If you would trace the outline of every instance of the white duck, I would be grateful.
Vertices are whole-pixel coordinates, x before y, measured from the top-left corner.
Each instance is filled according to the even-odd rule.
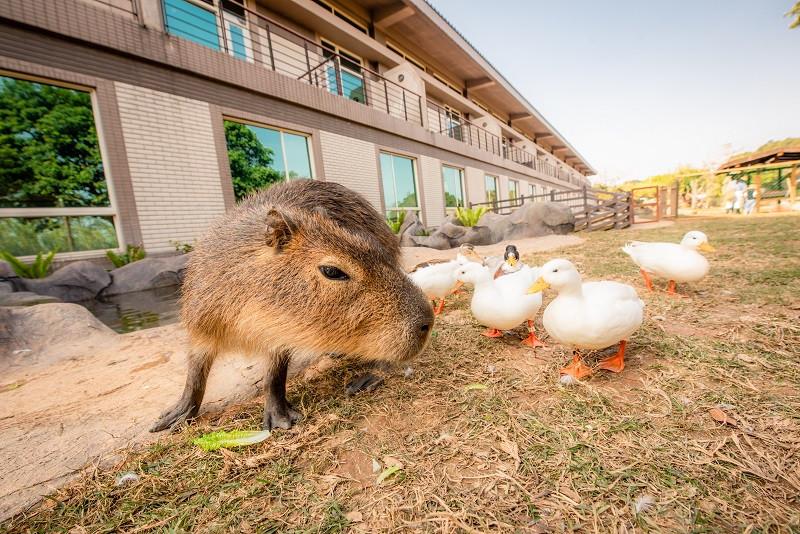
[[[495,279],[492,271],[487,267],[470,261],[459,268],[456,275],[457,280],[475,285],[471,305],[471,311],[476,320],[489,328],[482,334],[488,337],[497,338],[504,336],[502,330],[512,329],[527,320],[530,335],[522,343],[534,347],[544,345],[536,338],[533,321],[542,303],[542,295],[528,295],[527,290],[539,275],[539,269],[525,266],[516,272]]]
[[[706,235],[699,231],[689,231],[683,238],[680,244],[660,242],[651,243],[634,241],[626,244],[622,249],[633,261],[639,267],[647,288],[652,292],[653,284],[650,278],[650,274],[669,280],[667,293],[676,294],[676,282],[696,282],[705,277],[709,270],[709,264],[706,258],[697,251],[714,251]]]
[[[408,275],[411,279],[425,294],[429,298],[434,301],[435,306],[434,312],[437,316],[443,312],[446,297],[456,291],[461,284],[456,278],[456,272],[458,268],[469,261],[459,253],[456,259],[448,261],[436,263],[432,262],[420,264]],[[439,301],[438,306],[435,305],[437,298]]]
[[[552,286],[559,294],[547,307],[543,316],[544,327],[551,336],[563,344],[573,347],[573,362],[561,370],[561,375],[570,375],[577,380],[592,373],[592,369],[584,364],[580,356],[580,349],[597,350],[619,343],[619,349],[615,355],[600,362],[597,367],[614,372],[621,372],[624,368],[624,355],[627,338],[640,327],[643,321],[644,303],[639,299],[634,287],[613,281],[583,282],[573,263],[563,259],[556,259],[543,264],[541,277],[530,287],[529,292],[536,294]]]

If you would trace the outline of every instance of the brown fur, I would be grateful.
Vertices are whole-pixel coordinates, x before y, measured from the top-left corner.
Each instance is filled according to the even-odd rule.
[[[218,220],[196,247],[189,262],[183,288],[181,316],[192,345],[189,374],[183,399],[154,426],[155,431],[193,417],[199,407],[207,373],[217,354],[235,349],[269,359],[267,404],[277,405],[278,415],[265,411],[265,426],[289,427],[299,414],[293,412],[283,396],[286,364],[293,360],[310,360],[327,353],[346,353],[368,360],[402,361],[417,355],[427,343],[433,319],[431,308],[423,294],[411,282],[400,267],[400,245],[380,215],[359,195],[336,183],[303,180],[278,184],[245,200],[237,208]],[[345,281],[327,279],[320,271],[320,265],[336,266],[351,277]]]

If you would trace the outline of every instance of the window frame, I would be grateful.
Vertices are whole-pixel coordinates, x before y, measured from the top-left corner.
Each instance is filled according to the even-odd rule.
[[[231,57],[253,63],[254,59],[252,45],[248,45],[252,40],[249,29],[249,22],[247,9],[244,10],[244,17],[224,9],[220,0],[181,0],[214,14],[218,45],[217,51],[223,52]],[[233,41],[230,27],[231,23],[237,25],[242,31],[245,44],[245,58],[241,58],[236,55],[232,45]],[[200,45],[215,50],[214,48],[196,41],[170,32],[166,9],[164,8],[165,0],[160,0],[164,28],[166,33],[174,37],[185,39]],[[219,22],[221,11],[224,23],[221,29]]]
[[[445,168],[453,169],[459,172],[462,200],[461,198],[462,208],[467,206],[466,177],[465,168],[446,163],[441,163],[441,176],[442,182],[445,213],[448,214],[455,211],[457,207],[448,207],[447,204],[446,195],[447,191],[445,185],[445,176],[444,172]]]
[[[519,198],[519,180],[509,179],[508,178],[507,196],[508,200],[517,199]],[[511,197],[511,184],[514,184],[514,190],[515,196]]]
[[[486,202],[497,202],[499,199],[499,176],[495,175],[484,173],[484,196]],[[494,191],[495,197],[494,201],[488,198],[488,191],[486,187],[487,182],[487,178],[492,178],[494,185]]]
[[[88,216],[111,217],[117,242],[117,249],[94,249],[90,250],[57,252],[55,258],[61,260],[101,257],[105,255],[106,250],[125,251],[126,244],[122,230],[112,171],[109,165],[108,149],[105,142],[105,137],[100,119],[100,114],[96,87],[87,86],[75,83],[18,72],[0,69],[0,76],[46,85],[88,93],[90,98],[91,110],[98,142],[98,147],[109,199],[109,205],[97,207],[43,207],[21,208],[0,208],[0,218],[20,218],[27,219],[49,217],[73,217]],[[32,261],[37,255],[31,255],[17,256],[21,261]]]
[[[304,137],[306,141],[311,177],[307,178],[296,178],[296,180],[303,180],[308,179],[313,180],[317,180],[317,173],[315,163],[314,138],[313,133],[308,132],[295,129],[242,118],[232,115],[222,114],[223,130],[225,121],[234,122],[264,129],[274,130],[280,132],[281,146],[281,156],[284,163],[287,167],[284,173],[284,181],[292,180],[288,176],[289,171],[286,156],[285,144],[283,140],[283,134],[287,133]],[[225,148],[227,158],[227,145]]]
[[[385,218],[388,212],[411,211],[416,211],[421,221],[422,219],[422,202],[420,185],[419,166],[419,161],[417,157],[410,155],[382,148],[378,148],[378,165],[381,196],[381,204],[383,208],[383,214]],[[383,178],[380,159],[383,154],[393,157],[397,157],[411,160],[412,164],[412,171],[414,175],[414,184],[417,203],[417,207],[387,207],[386,200],[383,184]],[[395,187],[395,199],[397,195],[396,190],[395,178],[393,175],[393,184]]]

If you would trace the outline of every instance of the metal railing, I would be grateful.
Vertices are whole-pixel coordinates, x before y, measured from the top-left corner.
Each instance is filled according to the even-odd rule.
[[[238,59],[256,64],[348,99],[410,122],[422,125],[422,97],[358,63],[356,58],[349,58],[327,48],[245,6],[236,0],[228,0],[227,4],[239,13],[221,6],[215,9],[192,5],[187,9],[180,3],[168,0],[162,0],[165,16],[165,27],[168,33],[191,40],[215,50],[224,52]]]
[[[570,173],[527,151],[512,144],[507,140],[438,105],[428,99],[428,130],[435,132],[457,140],[528,167],[549,176],[574,183]]]
[[[423,126],[422,105],[422,97],[382,76],[339,55],[325,50],[323,55],[330,56],[301,75],[298,79],[325,90],[382,111],[390,115]]]

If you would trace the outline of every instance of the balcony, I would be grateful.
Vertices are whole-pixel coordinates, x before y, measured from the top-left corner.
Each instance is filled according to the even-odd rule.
[[[330,93],[367,106],[397,118],[423,126],[422,97],[364,66],[361,59],[335,50],[333,46],[321,45],[247,7],[235,0],[222,0],[216,3],[206,3],[201,0],[162,0],[165,28],[171,35],[187,39],[240,60],[255,64],[314,86]]]

